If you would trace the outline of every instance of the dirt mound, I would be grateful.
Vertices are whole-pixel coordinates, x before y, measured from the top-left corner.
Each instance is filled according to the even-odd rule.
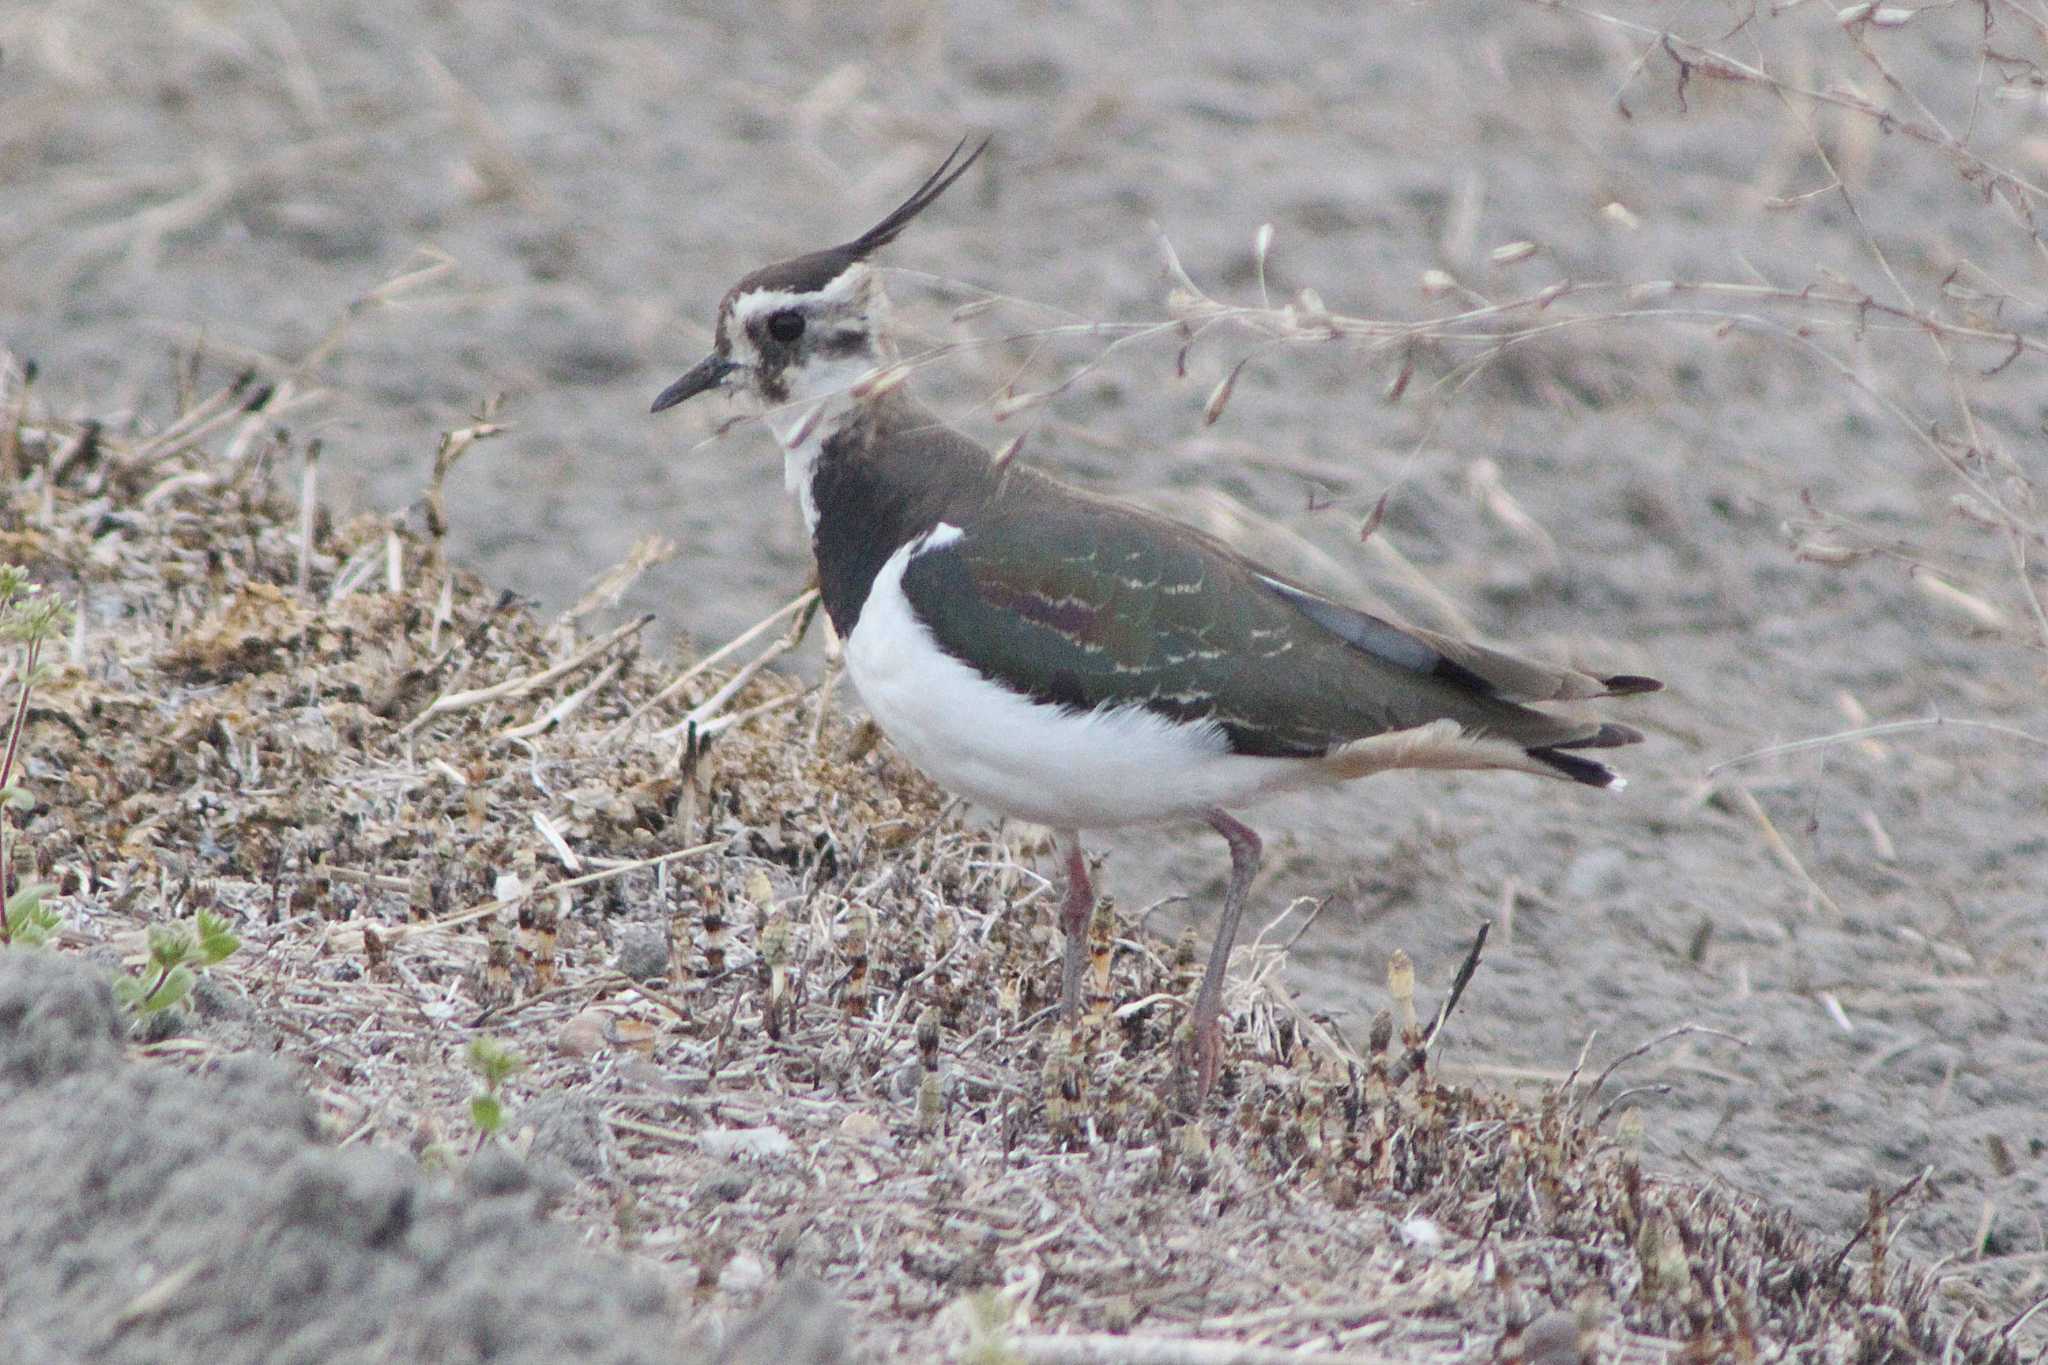
[[[8,1248],[0,1352],[12,1361],[561,1360],[648,1362],[674,1359],[673,1328],[660,1282],[645,1270],[575,1250],[573,1235],[544,1216],[560,1191],[501,1148],[471,1162],[461,1182],[424,1180],[406,1152],[323,1142],[314,1109],[290,1069],[267,1058],[225,1055],[199,1075],[156,1064],[127,1065],[117,1041],[126,1027],[107,986],[107,968],[60,955],[0,952],[0,1183],[9,1193],[0,1212],[0,1239]]]

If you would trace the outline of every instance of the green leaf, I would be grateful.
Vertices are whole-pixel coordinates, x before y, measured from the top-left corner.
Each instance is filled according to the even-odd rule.
[[[9,808],[23,810],[31,809],[36,802],[30,792],[20,786],[11,784],[0,789],[0,803]]]
[[[524,1069],[525,1064],[522,1058],[509,1046],[493,1038],[480,1037],[471,1041],[465,1051],[466,1062],[481,1078],[487,1090],[494,1092],[511,1076]]]
[[[37,601],[26,608],[25,613],[29,621],[32,639],[51,638],[68,630],[72,622],[72,613],[68,604],[61,599],[55,597]]]
[[[198,939],[197,955],[194,965],[201,967],[215,965],[233,954],[240,947],[240,940],[231,931],[226,918],[201,909],[196,916]]]
[[[71,617],[70,605],[60,598],[42,595],[41,587],[0,568],[0,639],[34,647],[69,628]]]
[[[33,912],[41,908],[40,903],[43,897],[54,893],[56,888],[53,884],[37,882],[23,885],[5,902],[5,912],[11,925],[16,915],[24,911]]]
[[[45,945],[61,925],[61,916],[53,909],[43,904],[41,897],[55,890],[47,883],[34,883],[19,888],[0,911],[5,917],[8,941],[22,947],[40,947]]]
[[[46,946],[54,935],[59,925],[57,917],[47,912],[40,912],[11,925],[9,935],[11,942],[16,946],[24,948],[40,948]]]
[[[472,1098],[470,1105],[471,1116],[477,1127],[486,1134],[495,1134],[502,1126],[504,1119],[502,1104],[495,1094],[481,1093]]]
[[[146,1014],[153,1014],[178,1005],[188,996],[196,980],[194,973],[188,968],[181,965],[172,968],[155,991],[142,1000],[139,1005],[140,1011]]]
[[[148,953],[152,967],[161,968],[182,964],[192,956],[195,945],[192,935],[181,926],[151,925],[147,931]]]

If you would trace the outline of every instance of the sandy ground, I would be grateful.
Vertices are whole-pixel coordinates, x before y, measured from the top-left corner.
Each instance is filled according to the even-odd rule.
[[[328,393],[287,420],[324,440],[327,488],[376,509],[416,497],[435,434],[496,392],[516,429],[462,469],[452,489],[458,550],[490,578],[557,605],[649,531],[681,548],[627,603],[710,642],[767,613],[802,585],[806,552],[767,437],[707,411],[650,420],[650,396],[702,351],[716,298],[744,269],[857,232],[970,128],[997,134],[990,160],[890,254],[910,326],[998,340],[930,366],[915,381],[971,431],[1001,440],[987,402],[1013,376],[1041,385],[1097,355],[1101,340],[1000,341],[1046,321],[1163,318],[1155,221],[1199,282],[1237,303],[1257,299],[1254,232],[1275,225],[1268,284],[1362,317],[1410,320],[1571,281],[1710,280],[1868,294],[2041,332],[2042,264],[2021,227],[1963,178],[1973,164],[1865,116],[1680,68],[1653,38],[1538,5],[928,7],[577,5],[157,5],[64,0],[0,14],[0,338],[40,362],[47,401],[169,411],[175,347],[203,337],[216,375],[248,362],[281,376],[380,284],[442,261],[446,272],[365,307],[298,381]],[[1177,377],[1174,340],[1120,350],[1037,414],[1029,452],[1079,481],[1169,505],[1364,601],[1664,677],[1620,801],[1507,778],[1395,778],[1269,812],[1268,913],[1303,895],[1330,900],[1295,952],[1300,993],[1345,1021],[1391,946],[1441,984],[1481,919],[1512,903],[1446,1060],[1469,1075],[1553,1077],[1688,1022],[1711,1026],[1632,1065],[1657,1159],[1782,1201],[1824,1234],[1848,1237],[1867,1196],[1932,1168],[1900,1246],[1966,1263],[1994,1316],[2040,1298],[2048,1263],[2040,1116],[2048,1099],[2048,763],[2025,739],[1948,726],[1708,773],[1761,745],[1931,714],[2044,733],[2044,651],[2000,539],[1955,510],[1959,479],[1900,417],[1957,434],[1966,397],[1997,488],[2043,479],[2041,357],[1961,344],[1950,365],[1927,336],[1848,309],[1806,335],[1769,329],[1763,301],[1701,296],[1689,320],[1607,317],[1671,301],[1652,290],[1559,308],[1574,319],[1464,379],[1469,346],[1417,345],[1406,395],[1386,402],[1404,355],[1355,342],[1257,350],[1220,422],[1203,426],[1203,399],[1255,339],[1220,330]],[[1828,6],[1761,18],[1715,6],[1629,11],[1841,100],[1878,99],[2036,181],[2048,177],[2048,129],[2024,82],[2043,37],[2020,8],[1930,10],[1905,28],[1860,31],[1924,112],[1856,52]],[[1106,882],[1126,907],[1219,890],[1223,853],[1208,840],[1141,834],[1111,844]],[[1006,306],[955,327],[947,311],[986,288],[1046,307]],[[1384,492],[1385,526],[1362,547],[1357,525]],[[1423,289],[1435,269],[1471,293]]]

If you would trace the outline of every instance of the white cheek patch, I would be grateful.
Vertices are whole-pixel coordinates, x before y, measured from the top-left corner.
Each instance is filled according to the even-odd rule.
[[[815,359],[800,367],[791,367],[783,371],[784,381],[788,388],[788,404],[799,405],[814,402],[852,401],[852,391],[875,370],[875,359],[871,354],[863,353],[843,358]]]
[[[799,292],[766,288],[752,290],[733,299],[728,317],[730,358],[754,371],[750,388],[778,407],[839,395],[874,366],[887,345],[880,334],[884,301],[871,268],[857,262],[818,290]],[[808,333],[795,347],[767,346],[751,330],[766,325],[776,314],[792,311],[804,317]],[[787,447],[788,422],[777,425]]]

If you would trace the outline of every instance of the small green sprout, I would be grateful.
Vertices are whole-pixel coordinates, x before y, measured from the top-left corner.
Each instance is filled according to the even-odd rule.
[[[484,1088],[470,1100],[471,1119],[485,1136],[493,1136],[503,1129],[505,1117],[501,1093],[505,1081],[525,1068],[525,1062],[511,1047],[493,1038],[480,1037],[471,1041],[465,1050],[465,1059],[470,1068],[477,1073]]]
[[[1010,1309],[998,1295],[984,1289],[955,1304],[956,1311],[966,1323],[969,1338],[961,1358],[970,1365],[1021,1365],[1023,1358],[1012,1342]]]
[[[196,981],[196,972],[224,960],[239,948],[239,940],[231,931],[227,919],[206,910],[199,910],[190,929],[182,925],[155,925],[148,930],[148,960],[139,974],[121,976],[115,983],[116,998],[140,1015],[155,1014],[180,1004],[190,993]]]
[[[4,932],[0,932],[0,941],[26,947],[40,947],[46,944],[61,925],[61,917],[56,910],[44,904],[44,898],[54,892],[55,887],[49,883],[37,882],[22,886],[6,899],[4,910]]]

